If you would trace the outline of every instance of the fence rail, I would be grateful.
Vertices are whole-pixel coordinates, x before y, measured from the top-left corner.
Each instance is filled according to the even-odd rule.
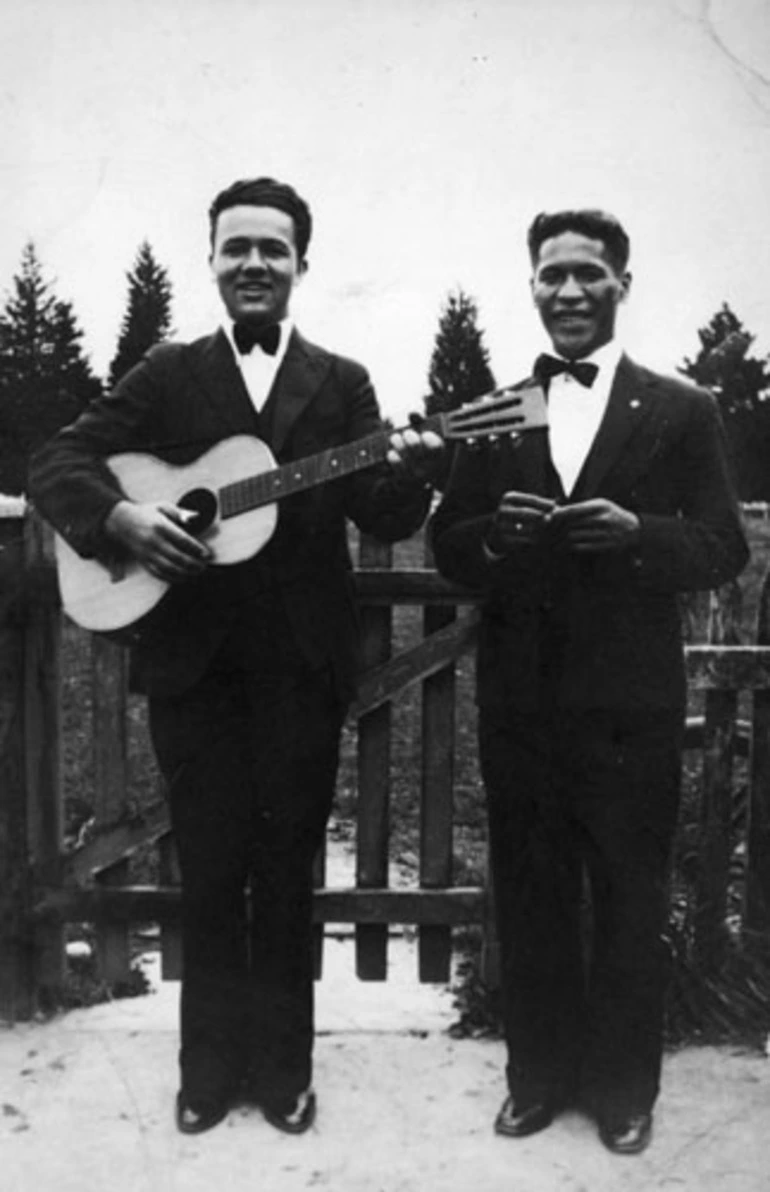
[[[0,1018],[27,1018],[45,992],[64,981],[66,924],[87,922],[95,926],[100,974],[107,983],[125,979],[131,965],[131,927],[151,921],[160,925],[163,976],[178,977],[181,963],[178,874],[159,780],[156,799],[138,804],[131,782],[128,744],[130,715],[123,651],[97,637],[91,645],[93,817],[83,838],[64,848],[63,756],[73,746],[62,720],[62,692],[70,677],[62,668],[62,622],[48,533],[34,517],[0,519],[0,854]],[[474,641],[478,613],[468,595],[441,579],[430,566],[393,569],[392,549],[363,540],[356,574],[362,618],[365,669],[355,706],[357,813],[354,884],[338,889],[326,884],[324,854],[317,859],[315,908],[317,969],[322,970],[323,924],[354,924],[357,975],[366,980],[386,979],[389,928],[398,923],[417,926],[419,975],[422,981],[445,981],[449,978],[453,929],[466,924],[480,924],[487,932],[489,972],[494,966],[490,900],[484,884],[453,886],[459,685],[455,666]],[[688,746],[702,755],[701,814],[692,918],[698,953],[715,964],[723,946],[728,894],[737,853],[743,858],[742,914],[745,927],[767,928],[770,897],[770,639],[765,592],[759,619],[757,645],[698,645],[687,648],[690,690],[702,694],[703,711],[688,724]],[[390,888],[393,708],[408,692],[421,725],[419,764],[415,764],[409,796],[419,809],[416,886]],[[131,884],[131,857],[150,849],[158,879],[151,885]],[[735,828],[735,764],[746,766],[746,814]],[[411,607],[412,631],[406,646],[400,639],[396,618]]]

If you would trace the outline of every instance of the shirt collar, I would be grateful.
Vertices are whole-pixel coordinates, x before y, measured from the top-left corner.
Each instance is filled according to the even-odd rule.
[[[596,365],[599,370],[599,374],[611,378],[617,369],[623,350],[618,340],[613,339],[584,359]]]
[[[594,363],[601,373],[614,374],[624,350],[619,340],[613,339],[589,355],[581,358],[579,360]],[[548,354],[558,359],[567,359],[554,349],[553,345],[549,344],[544,348]]]

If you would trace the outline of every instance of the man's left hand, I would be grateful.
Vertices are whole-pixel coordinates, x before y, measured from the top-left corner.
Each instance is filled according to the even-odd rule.
[[[633,548],[638,543],[640,528],[639,518],[633,513],[604,498],[597,498],[570,505],[557,507],[550,516],[550,526],[557,537],[570,550],[580,553],[605,553]]]
[[[387,460],[391,465],[402,473],[421,483],[430,484],[435,481],[444,452],[444,442],[434,431],[421,431],[417,428],[394,432],[390,439],[390,448],[387,454]]]

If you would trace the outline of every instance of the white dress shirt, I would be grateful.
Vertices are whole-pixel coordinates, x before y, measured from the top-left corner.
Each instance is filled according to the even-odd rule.
[[[571,493],[595,438],[604,414],[622,349],[614,339],[583,360],[596,364],[599,370],[590,389],[568,374],[560,374],[551,378],[548,393],[548,414],[551,457],[567,496]]]
[[[236,347],[233,334],[233,324],[229,321],[222,326],[229,341],[243,378],[246,389],[257,412],[261,410],[269,395],[277,373],[285,356],[294,322],[288,317],[279,322],[280,340],[276,353],[272,356],[264,352],[257,343],[247,355],[241,355]]]

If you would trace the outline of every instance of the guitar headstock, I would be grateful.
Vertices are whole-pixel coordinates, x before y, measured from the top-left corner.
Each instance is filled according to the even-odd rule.
[[[503,388],[444,414],[442,432],[447,439],[457,439],[469,441],[482,438],[492,439],[508,435],[515,437],[525,432],[546,427],[548,423],[545,394],[540,386],[534,385],[524,388]]]

